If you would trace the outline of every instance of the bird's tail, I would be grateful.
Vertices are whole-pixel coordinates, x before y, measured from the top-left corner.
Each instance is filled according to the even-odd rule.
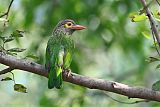
[[[61,67],[57,67],[53,66],[53,68],[52,66],[49,72],[49,77],[48,84],[48,88],[51,89],[55,87],[58,89],[60,89],[62,86],[62,71]]]

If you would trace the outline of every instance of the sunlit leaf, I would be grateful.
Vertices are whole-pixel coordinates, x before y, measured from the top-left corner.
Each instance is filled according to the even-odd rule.
[[[14,48],[8,50],[6,51],[13,52],[22,52],[26,50],[26,49]]]
[[[27,93],[26,89],[27,89],[24,85],[20,84],[15,84],[14,87],[14,91],[25,93]]]
[[[1,79],[1,81],[8,81],[13,79],[9,77],[4,77],[6,78]]]
[[[134,15],[132,19],[132,22],[138,22],[143,21],[148,18],[147,17],[145,14],[140,14],[142,15]]]
[[[129,18],[135,18],[135,15],[139,14],[137,12],[133,12],[129,14]]]
[[[15,39],[13,38],[15,37],[10,36],[6,37],[0,36],[0,39],[2,39],[4,43],[9,42]]]
[[[152,62],[159,61],[160,61],[160,59],[155,57],[149,57],[146,61],[150,63]]]
[[[156,91],[160,91],[160,80],[156,82],[152,85],[152,90]]]
[[[145,31],[143,32],[142,33],[142,34],[145,38],[150,39],[151,37],[149,32]]]

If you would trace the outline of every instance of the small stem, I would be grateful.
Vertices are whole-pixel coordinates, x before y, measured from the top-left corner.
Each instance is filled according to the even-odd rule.
[[[150,22],[150,24],[152,31],[153,31],[156,38],[156,41],[158,42],[159,48],[160,46],[160,35],[157,28],[156,24],[151,12],[148,7],[146,1],[147,0],[141,0],[143,6],[145,10],[147,15]]]
[[[13,77],[14,84],[17,84],[15,82],[14,73],[10,72],[12,75],[12,79]]]
[[[156,44],[155,36],[153,31],[152,30],[152,35],[154,42],[155,48],[159,56],[160,56],[160,54]]]
[[[8,17],[8,15],[12,4],[14,0],[11,0],[11,1],[8,7],[7,12],[3,13],[5,14],[0,15],[0,18],[6,16],[6,20]]]
[[[160,2],[157,0],[156,1],[160,7]]]
[[[11,6],[12,6],[14,0],[11,0],[11,1],[8,7],[7,12],[3,13],[5,14],[0,15],[0,18],[6,16],[6,19],[8,19],[9,14]],[[3,27],[4,25],[4,29],[6,25],[6,22],[5,20]]]

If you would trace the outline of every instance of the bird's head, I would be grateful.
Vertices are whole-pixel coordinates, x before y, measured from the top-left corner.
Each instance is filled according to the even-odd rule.
[[[65,20],[60,21],[54,29],[54,32],[53,33],[57,35],[65,34],[66,35],[71,35],[74,31],[78,30],[82,30],[86,28],[86,27],[79,25],[76,24],[73,20],[67,19]]]

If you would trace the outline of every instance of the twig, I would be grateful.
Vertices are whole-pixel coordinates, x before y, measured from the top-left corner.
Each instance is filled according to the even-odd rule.
[[[5,69],[0,71],[0,75],[5,74],[12,71],[14,69],[9,67]]]
[[[3,13],[5,14],[0,15],[0,18],[6,16],[6,20],[7,19],[10,11],[11,6],[14,0],[11,0],[11,1],[8,7],[7,12]]]
[[[8,19],[8,18],[11,6],[14,0],[11,0],[11,1],[8,7],[7,12],[1,15],[0,18],[6,16],[6,20],[9,20]],[[6,21],[5,21],[3,25],[5,29],[6,23]],[[7,22],[8,22],[9,21],[7,21]]]
[[[79,85],[85,87],[92,89],[97,89],[111,92],[123,95],[128,97],[129,98],[137,98],[149,100],[154,101],[159,101],[160,103],[160,92],[151,90],[151,89],[136,87],[131,87],[127,85],[120,83],[117,82],[100,79],[93,78],[76,74],[74,73],[70,73],[72,74],[68,76],[68,72],[64,71],[66,72],[63,72],[63,79],[64,81]],[[35,74],[42,75],[40,76],[48,77],[48,73],[46,69],[41,65],[34,62],[29,61],[22,59],[18,59],[12,56],[7,55],[1,52],[0,53],[0,63],[14,68],[16,69],[20,69],[20,71],[24,71],[31,72]]]
[[[157,0],[156,1],[160,7],[160,2]]]
[[[158,30],[156,26],[156,24],[152,15],[151,11],[149,9],[145,0],[141,0],[142,3],[147,15],[149,19],[152,30],[153,31],[159,46],[160,48],[160,36]]]
[[[9,72],[13,75],[12,76],[14,84],[17,84],[15,82],[14,73],[13,72]]]
[[[152,30],[152,35],[154,42],[155,48],[159,56],[160,56],[160,54],[156,44],[155,36]]]
[[[141,100],[132,102],[128,102],[120,101],[112,97],[105,92],[104,93],[105,95],[114,101],[119,102],[117,103],[128,104],[134,104],[144,102],[149,102],[149,100]]]

